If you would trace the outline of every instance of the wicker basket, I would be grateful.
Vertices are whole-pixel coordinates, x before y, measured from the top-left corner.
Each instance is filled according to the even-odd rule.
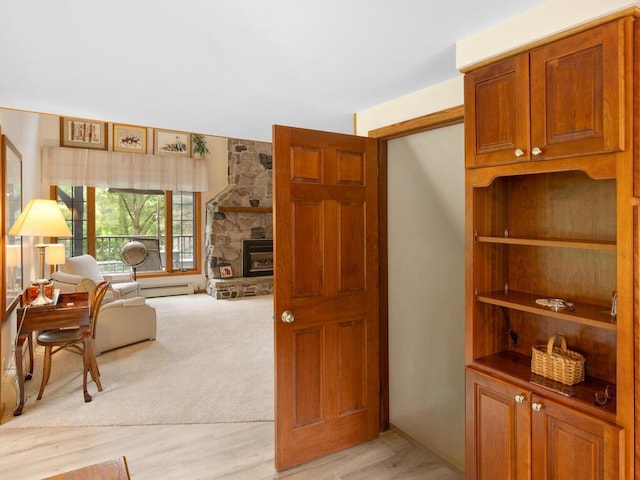
[[[535,374],[548,378],[566,385],[572,385],[580,382],[584,380],[585,372],[585,358],[579,353],[574,351],[568,350],[566,340],[563,336],[558,335],[554,335],[549,338],[547,345],[540,345],[532,347],[531,371]],[[560,339],[561,343],[560,347],[554,346],[556,339]]]

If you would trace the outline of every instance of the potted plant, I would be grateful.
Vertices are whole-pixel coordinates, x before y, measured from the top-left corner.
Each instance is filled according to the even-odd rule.
[[[210,153],[210,150],[208,149],[206,140],[203,134],[194,134],[192,138],[193,138],[193,151],[194,155],[196,155],[200,158],[204,158],[204,155]]]

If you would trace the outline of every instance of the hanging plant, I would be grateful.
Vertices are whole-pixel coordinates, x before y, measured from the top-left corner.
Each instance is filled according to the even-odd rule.
[[[200,158],[204,158],[204,155],[210,153],[210,150],[208,149],[206,140],[204,135],[198,134],[193,134],[193,153],[198,155]]]

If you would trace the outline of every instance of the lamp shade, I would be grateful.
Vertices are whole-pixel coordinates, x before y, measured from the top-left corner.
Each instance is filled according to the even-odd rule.
[[[65,244],[50,244],[46,246],[45,253],[45,263],[48,265],[60,265],[65,263]]]
[[[72,234],[56,201],[55,200],[35,199],[31,199],[9,231],[9,235],[23,236],[48,237],[71,237]]]

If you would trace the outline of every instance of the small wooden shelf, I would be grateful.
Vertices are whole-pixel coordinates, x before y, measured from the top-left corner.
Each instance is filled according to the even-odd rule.
[[[608,307],[590,304],[573,302],[575,309],[573,310],[564,309],[557,311],[536,304],[536,300],[540,298],[548,298],[543,295],[538,295],[529,293],[514,291],[510,291],[507,293],[500,291],[481,293],[476,296],[476,299],[481,302],[544,316],[609,330],[616,330],[616,324],[610,314]]]
[[[240,213],[272,213],[272,207],[256,207],[234,206],[221,206],[217,208],[217,212]]]
[[[616,241],[573,240],[561,239],[545,239],[514,237],[484,236],[477,236],[476,241],[482,243],[489,243],[513,245],[551,247],[595,250],[616,251]]]
[[[531,357],[511,351],[505,351],[477,359],[473,362],[484,370],[507,377],[517,382],[539,394],[548,397],[551,391],[530,382],[532,377],[531,366]],[[612,401],[601,407],[594,406],[594,392],[603,391],[608,384],[615,390],[616,384],[594,377],[586,376],[584,381],[569,387],[575,391],[575,397],[565,397],[558,393],[554,394],[555,398],[567,401],[577,401],[588,406],[601,416],[615,415],[610,419],[615,422],[616,402]]]

